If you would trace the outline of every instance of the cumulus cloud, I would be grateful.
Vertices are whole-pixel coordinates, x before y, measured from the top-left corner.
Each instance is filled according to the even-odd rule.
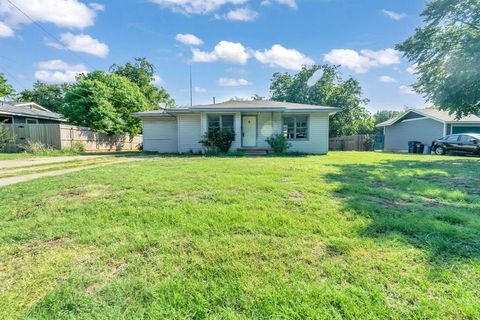
[[[416,64],[412,65],[413,66],[407,68],[406,70],[409,74],[414,75],[417,73],[417,64]]]
[[[105,5],[99,3],[95,3],[93,2],[88,4],[93,10],[98,11],[104,11],[105,9]]]
[[[76,76],[79,74],[88,72],[87,68],[83,64],[71,65],[61,60],[57,59],[55,60],[51,60],[39,62],[37,66],[39,70],[36,71],[34,75],[36,79],[46,82],[53,83],[73,82],[76,80]]]
[[[98,10],[100,8],[98,4],[92,5],[87,5],[77,0],[21,0],[14,3],[33,20],[37,22],[50,23],[54,24],[59,27],[63,27],[73,29],[82,29],[94,25],[94,21]],[[33,22],[24,15],[6,0],[0,0],[0,15],[4,17],[4,23],[12,29],[16,28],[23,24],[29,24]]]
[[[399,87],[399,91],[402,93],[410,95],[415,95],[416,93],[411,86],[409,86],[403,85]]]
[[[4,23],[0,21],[0,37],[11,37],[15,34],[14,33],[13,29],[9,27],[9,26]]]
[[[349,49],[334,49],[324,55],[324,60],[332,64],[337,64],[354,71],[357,73],[366,73],[372,68],[394,65],[400,63],[400,58],[401,56],[399,52],[390,48],[388,49],[375,51],[371,50],[362,50],[359,52]]]
[[[203,41],[194,35],[192,34],[177,34],[175,38],[178,41],[184,44],[194,46],[198,46],[203,44]]]
[[[389,76],[384,75],[380,77],[379,76],[379,80],[380,82],[389,83],[394,83],[398,82],[397,79],[394,78]]]
[[[218,84],[221,86],[230,87],[244,86],[251,85],[251,82],[242,78],[238,79],[230,78],[223,78],[223,77],[218,80]]]
[[[296,0],[263,0],[261,3],[261,5],[267,6],[265,5],[271,5],[272,3],[276,3],[289,6],[290,7],[294,9],[297,9],[298,7]]]
[[[194,87],[194,92],[197,93],[206,93],[207,91],[207,89],[202,87]]]
[[[390,18],[397,21],[404,19],[404,18],[408,16],[404,13],[399,13],[397,12],[384,9],[382,11],[383,15],[384,14]]]
[[[154,76],[151,83],[156,86],[159,86],[163,84],[164,82],[165,81],[161,78],[162,77],[158,75],[154,75]]]
[[[186,14],[206,14],[211,13],[216,11],[225,5],[239,5],[244,4],[248,2],[248,0],[150,0],[150,2],[158,4],[161,8],[167,8],[175,12]]]
[[[81,34],[75,35],[71,33],[62,33],[59,39],[61,43],[53,42],[49,40],[46,41],[46,44],[54,48],[68,50],[77,52],[81,52],[104,58],[109,54],[109,47],[105,44],[95,39],[90,36],[85,34]]]
[[[227,20],[234,21],[239,21],[246,22],[255,20],[259,13],[248,8],[238,8],[236,9],[230,10],[225,16],[226,21]]]
[[[262,51],[256,51],[254,55],[257,60],[262,63],[274,67],[281,67],[286,69],[295,70],[300,70],[303,65],[310,65],[314,63],[314,61],[300,52],[295,49],[288,49],[280,45],[276,44],[271,47],[273,48]]]
[[[242,64],[246,64],[249,58],[246,48],[240,43],[236,43],[227,41],[222,41],[217,44],[212,52],[208,52],[202,51],[196,48],[192,48],[193,58],[193,62],[211,62],[220,61],[229,63]]]

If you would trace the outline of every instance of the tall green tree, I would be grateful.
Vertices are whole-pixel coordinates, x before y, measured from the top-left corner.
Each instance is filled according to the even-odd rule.
[[[15,91],[12,86],[8,83],[6,78],[5,78],[4,74],[0,72],[0,98],[7,98],[12,97],[15,93]]]
[[[374,120],[364,106],[370,100],[363,98],[361,86],[357,80],[352,78],[343,79],[338,70],[338,66],[323,65],[323,66],[315,65],[311,67],[303,67],[301,71],[294,75],[286,73],[275,73],[271,81],[270,89],[272,96],[272,100],[299,103],[340,107],[342,111],[332,116],[330,122],[330,136],[336,136],[350,135],[368,133],[373,132]],[[316,78],[318,80],[311,81]]]
[[[26,89],[20,92],[18,98],[22,101],[34,102],[54,112],[63,113],[64,99],[65,93],[69,88],[70,84],[48,84],[40,81],[36,81],[33,86],[32,90]]]
[[[125,77],[117,74],[109,74],[102,71],[95,71],[79,77],[77,83],[72,86],[65,96],[65,106],[63,112],[72,124],[89,127],[110,134],[128,133],[132,135],[140,133],[142,128],[140,119],[130,118],[131,113],[149,110],[150,104],[137,85]]]
[[[455,112],[459,118],[464,115],[480,113],[480,0],[431,0],[422,14],[424,25],[416,29],[415,34],[402,43],[397,45],[397,49],[403,52],[406,57],[416,65],[418,79],[413,88],[442,109]]]
[[[126,77],[132,82],[136,84],[152,106],[151,109],[158,109],[159,104],[165,104],[168,106],[174,106],[175,102],[164,88],[153,85],[156,78],[156,69],[154,65],[145,58],[134,58],[134,62],[128,62],[124,65],[117,65],[115,64],[110,67],[110,71],[116,74]]]

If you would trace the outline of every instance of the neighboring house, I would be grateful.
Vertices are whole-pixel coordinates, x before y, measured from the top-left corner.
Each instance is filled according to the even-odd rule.
[[[377,125],[379,127],[384,129],[384,151],[404,152],[408,152],[408,141],[419,141],[425,144],[430,145],[432,141],[450,134],[467,133],[480,133],[480,117],[473,115],[457,119],[454,114],[450,115],[448,112],[430,108],[426,109],[411,110],[399,116]]]
[[[268,101],[233,101],[218,104],[166,109],[136,113],[131,116],[143,119],[143,147],[145,151],[154,151],[162,153],[182,153],[199,152],[203,150],[202,146],[199,142],[204,134],[211,128],[232,129],[235,133],[235,140],[232,145],[232,150],[244,149],[249,150],[263,150],[270,149],[266,139],[274,134],[284,134],[292,145],[291,151],[313,154],[324,154],[328,153],[329,133],[329,115],[338,112],[339,108]]]
[[[67,122],[62,115],[53,112],[33,102],[0,102],[0,123],[11,124],[50,124],[63,123]]]

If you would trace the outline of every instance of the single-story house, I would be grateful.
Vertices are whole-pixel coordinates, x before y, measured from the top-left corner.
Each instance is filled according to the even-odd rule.
[[[339,112],[340,108],[269,101],[230,101],[224,103],[177,108],[167,108],[159,110],[136,113],[131,116],[143,119],[143,147],[145,151],[153,151],[163,153],[181,153],[202,152],[203,148],[199,141],[210,128],[232,129],[235,133],[235,140],[232,145],[232,150],[265,150],[270,149],[266,139],[274,134],[283,134],[292,144],[290,151],[313,154],[327,154],[329,145],[329,115]]]
[[[0,123],[9,124],[55,124],[68,122],[59,114],[51,111],[33,102],[0,102]]]
[[[433,140],[452,134],[467,133],[480,133],[480,117],[475,115],[467,116],[457,120],[455,115],[448,112],[432,108],[411,110],[399,116],[386,121],[376,126],[384,129],[384,150],[396,152],[408,152],[408,141],[418,141],[424,144],[430,145]]]

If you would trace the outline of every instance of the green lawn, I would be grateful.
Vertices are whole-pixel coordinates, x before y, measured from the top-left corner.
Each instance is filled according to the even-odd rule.
[[[318,157],[234,158],[170,157],[116,164],[66,175],[46,178],[0,188],[0,318],[55,319],[113,318],[188,319],[319,319],[480,318],[480,159],[474,158],[442,157],[340,152]]]

